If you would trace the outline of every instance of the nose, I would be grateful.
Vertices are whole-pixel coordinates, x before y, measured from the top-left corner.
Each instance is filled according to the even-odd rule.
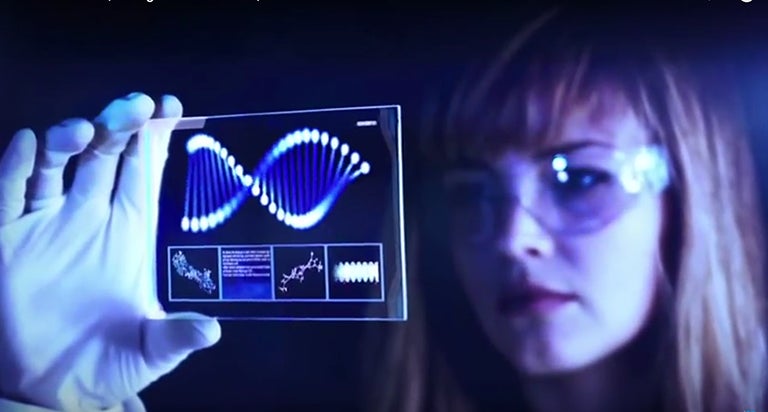
[[[539,222],[532,214],[518,203],[511,205],[499,240],[499,249],[505,254],[516,259],[524,260],[535,258],[544,258],[552,255],[555,246],[554,241],[551,235]]]

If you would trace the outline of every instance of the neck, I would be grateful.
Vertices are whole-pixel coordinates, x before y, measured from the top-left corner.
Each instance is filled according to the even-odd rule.
[[[567,410],[573,412],[592,412],[613,410],[630,411],[647,411],[652,410],[657,396],[648,377],[616,370],[612,365],[597,365],[586,370],[566,376],[561,376],[553,378],[542,378],[529,383],[525,387],[525,393],[533,410],[539,412],[551,412]]]
[[[660,377],[656,374],[657,364],[655,357],[658,341],[645,330],[637,340],[615,354],[591,366],[575,372],[555,376],[526,379],[523,390],[531,409],[538,412],[560,412],[566,410],[573,412],[592,412],[613,410],[627,412],[635,412],[656,410],[659,399]]]

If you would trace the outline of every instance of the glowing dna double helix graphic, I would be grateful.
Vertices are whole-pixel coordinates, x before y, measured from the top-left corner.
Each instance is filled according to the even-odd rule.
[[[189,139],[186,146],[189,158],[184,215],[180,226],[184,231],[203,232],[213,229],[230,218],[249,196],[258,198],[259,203],[280,221],[297,230],[309,229],[316,225],[326,216],[333,204],[344,189],[359,176],[370,173],[370,164],[362,160],[357,152],[350,152],[350,147],[327,133],[304,128],[288,134],[274,144],[251,174],[245,173],[243,168],[220,142],[205,134],[197,134]]]

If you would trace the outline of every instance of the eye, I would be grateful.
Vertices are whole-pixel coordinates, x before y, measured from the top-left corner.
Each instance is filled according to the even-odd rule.
[[[570,198],[587,195],[591,191],[602,185],[608,185],[614,180],[610,173],[600,170],[592,168],[570,168],[567,170],[558,171],[553,174],[551,183],[555,192],[561,198]]]
[[[497,196],[499,191],[492,174],[484,171],[472,171],[470,172],[462,172],[456,173],[446,176],[445,184],[444,188],[447,196],[447,200],[454,206],[469,206],[489,200]]]
[[[567,170],[556,172],[554,177],[557,186],[563,190],[578,192],[576,191],[588,190],[594,186],[611,182],[611,174],[600,170],[585,168],[572,168]]]
[[[481,202],[489,197],[489,190],[484,184],[474,183],[464,183],[453,185],[447,188],[447,199],[452,206],[457,207],[465,207],[477,204]]]
[[[503,203],[504,197],[495,174],[485,169],[471,169],[451,173],[445,176],[444,184],[450,229],[452,234],[463,241],[484,243],[491,235],[496,221],[496,211]]]

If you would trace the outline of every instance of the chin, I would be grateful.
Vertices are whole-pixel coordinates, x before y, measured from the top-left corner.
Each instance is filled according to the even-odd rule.
[[[526,358],[516,359],[515,363],[520,373],[524,375],[533,376],[547,376],[573,373],[586,368],[599,361],[599,358],[579,359],[565,359],[561,358],[557,359],[534,357]]]
[[[575,339],[556,342],[542,342],[536,339],[531,339],[519,345],[508,356],[515,366],[523,375],[534,376],[542,376],[568,374],[587,368],[610,356],[613,351],[608,348],[596,347],[585,342],[579,342]]]

